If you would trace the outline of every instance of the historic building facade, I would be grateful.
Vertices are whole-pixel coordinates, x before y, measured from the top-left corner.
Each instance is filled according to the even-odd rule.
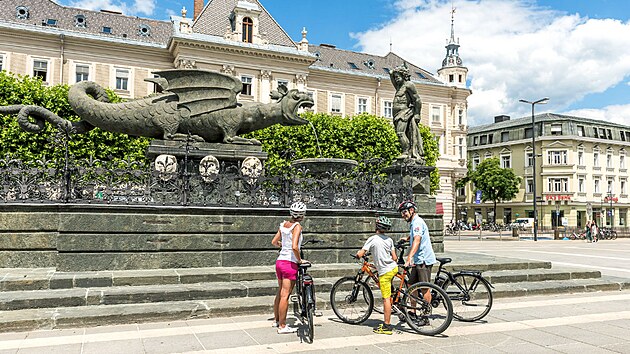
[[[468,157],[474,169],[484,159],[494,157],[499,158],[502,167],[512,168],[516,175],[523,177],[519,193],[512,201],[504,201],[497,205],[497,223],[509,222],[519,217],[533,217],[533,197],[537,196],[539,227],[550,228],[565,223],[569,228],[584,227],[587,220],[595,220],[601,226],[627,227],[628,208],[630,204],[628,179],[627,154],[630,149],[630,127],[598,120],[548,113],[535,116],[536,161],[536,176],[532,175],[532,122],[530,117],[511,120],[506,116],[496,116],[494,124],[470,127],[468,138]],[[463,196],[458,197],[460,216],[475,221],[475,215],[481,215],[483,220],[493,220],[491,202],[475,204],[475,190],[469,185]],[[536,178],[536,192],[533,191],[533,178]]]
[[[16,74],[38,76],[48,84],[73,84],[80,81],[89,80],[113,89],[124,98],[142,97],[158,89],[144,80],[160,70],[179,68],[195,68],[219,71],[237,77],[245,84],[239,100],[269,102],[269,93],[280,84],[307,91],[314,96],[315,111],[350,116],[364,112],[391,118],[394,89],[389,78],[389,71],[406,61],[394,53],[381,56],[342,50],[326,44],[313,45],[308,42],[306,29],[301,30],[302,40],[295,42],[257,0],[196,0],[193,18],[188,17],[184,8],[181,16],[173,16],[169,22],[133,17],[110,11],[93,11],[61,6],[50,0],[2,0],[0,4],[0,70],[7,70]],[[465,174],[467,119],[467,98],[472,92],[466,88],[467,72],[458,53],[459,44],[455,40],[451,21],[451,35],[444,60],[437,75],[406,62],[423,102],[421,122],[429,126],[439,141],[441,156],[437,164],[441,177],[441,188],[437,196],[439,205],[443,207],[446,221],[454,216],[454,181]]]

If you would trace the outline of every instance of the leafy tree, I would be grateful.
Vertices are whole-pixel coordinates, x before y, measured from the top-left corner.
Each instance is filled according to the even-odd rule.
[[[16,76],[5,71],[0,71],[0,106],[21,104],[42,106],[63,118],[72,121],[80,121],[79,117],[74,114],[67,100],[68,85],[45,86],[40,79],[27,76]],[[48,123],[40,134],[25,132],[20,128],[14,115],[0,115],[0,157],[18,158],[26,162],[43,159],[53,159],[63,156],[63,150],[55,143],[54,138],[57,128]],[[69,142],[70,153],[77,158],[87,158],[91,156],[97,159],[108,160],[115,160],[144,161],[149,139],[140,137],[135,137],[103,131],[97,128],[85,134],[74,134]],[[107,90],[111,102],[120,102],[121,100],[113,91]]]
[[[493,212],[494,218],[496,221],[496,205],[498,201],[508,201],[514,198],[518,192],[521,181],[521,177],[515,175],[514,171],[510,168],[501,168],[499,158],[489,158],[481,162],[474,171],[469,167],[468,173],[466,178],[473,183],[474,187],[482,192],[482,202],[493,201]]]
[[[256,138],[262,142],[263,148],[269,155],[266,165],[270,174],[280,174],[288,168],[293,160],[304,158],[324,157],[329,158],[344,158],[358,160],[361,168],[379,171],[383,168],[390,165],[395,158],[400,156],[401,150],[395,130],[388,120],[382,117],[368,114],[361,114],[351,117],[343,117],[322,113],[307,113],[302,116],[310,121],[313,126],[317,136],[310,125],[295,126],[289,127],[277,125],[247,134],[248,138]],[[439,150],[437,142],[428,127],[420,126],[420,131],[424,141],[425,156],[427,164],[434,167],[439,157]],[[431,175],[431,192],[434,193],[439,187],[439,173],[436,168]],[[321,157],[318,149],[321,148]]]

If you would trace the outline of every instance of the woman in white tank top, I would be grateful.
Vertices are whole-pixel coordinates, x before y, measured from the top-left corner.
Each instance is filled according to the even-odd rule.
[[[304,218],[306,210],[304,203],[296,202],[290,207],[291,220],[282,222],[271,243],[275,246],[281,248],[279,255],[276,261],[276,272],[279,287],[274,302],[274,327],[278,327],[278,334],[297,332],[297,328],[293,328],[286,325],[286,320],[288,308],[288,300],[296,281],[298,265],[306,261],[300,258],[300,248],[302,240],[302,227],[300,223]]]

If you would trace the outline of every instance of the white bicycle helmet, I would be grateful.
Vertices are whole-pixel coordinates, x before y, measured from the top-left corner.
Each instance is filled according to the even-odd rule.
[[[307,209],[306,205],[302,202],[294,202],[290,207],[290,214],[293,218],[297,218],[302,217],[305,215]]]

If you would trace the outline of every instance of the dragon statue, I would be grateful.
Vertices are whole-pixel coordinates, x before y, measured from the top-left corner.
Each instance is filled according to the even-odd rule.
[[[236,95],[242,91],[242,84],[237,78],[216,72],[201,70],[182,70],[177,69],[155,72],[160,77],[144,79],[159,85],[163,92],[135,100],[118,103],[109,103],[106,91],[94,82],[84,81],[71,86],[68,95],[68,102],[82,121],[72,122],[62,118],[42,107],[30,105],[16,105],[0,107],[0,114],[17,114],[18,123],[24,131],[37,132],[42,130],[46,121],[70,132],[84,133],[96,127],[111,132],[169,140],[185,140],[189,133],[196,141],[217,142],[240,144],[261,144],[254,139],[241,138],[237,135],[265,128],[274,124],[291,125],[307,125],[308,121],[298,116],[298,108],[311,107],[315,104],[309,94],[294,89],[289,90],[281,84],[271,95],[275,102],[266,104],[250,102],[241,104],[237,102]]]

